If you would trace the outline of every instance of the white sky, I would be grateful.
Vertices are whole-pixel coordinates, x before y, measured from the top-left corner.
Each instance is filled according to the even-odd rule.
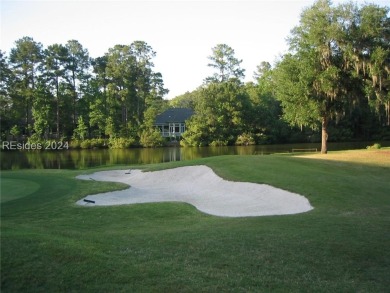
[[[214,0],[210,1],[198,0],[167,1],[163,0],[150,1],[120,0],[116,1],[66,0],[39,1],[35,0],[0,0],[1,20],[0,49],[8,54],[16,41],[24,36],[29,36],[46,47],[55,43],[63,44],[72,39],[78,40],[89,52],[91,57],[103,56],[109,49],[117,44],[129,45],[136,40],[142,40],[149,44],[157,54],[154,60],[155,70],[162,73],[165,86],[171,91],[165,98],[171,98],[197,88],[212,71],[207,66],[212,47],[220,43],[225,43],[234,49],[236,57],[243,60],[242,67],[246,69],[246,81],[253,80],[253,73],[262,60],[272,63],[287,50],[286,39],[291,29],[298,24],[302,9],[313,4],[315,0],[246,0],[240,1]],[[389,5],[389,0],[375,0],[380,6]],[[345,1],[332,1],[337,4]]]

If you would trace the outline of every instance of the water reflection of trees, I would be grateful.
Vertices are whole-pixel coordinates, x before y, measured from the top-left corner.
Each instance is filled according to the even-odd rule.
[[[288,144],[284,145],[239,146],[203,147],[193,147],[183,148],[179,147],[159,148],[107,149],[85,150],[51,151],[12,151],[0,152],[1,158],[1,169],[6,170],[29,169],[81,169],[98,166],[115,165],[120,165],[153,164],[158,163],[174,161],[199,159],[205,157],[225,155],[263,155],[278,152],[289,152],[293,148],[317,148],[318,144]],[[361,142],[355,142],[353,143],[330,143],[329,148],[333,150],[361,148],[373,143]],[[390,142],[383,142],[381,146],[388,146]]]

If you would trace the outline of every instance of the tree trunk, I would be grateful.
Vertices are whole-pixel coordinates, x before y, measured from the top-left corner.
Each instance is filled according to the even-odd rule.
[[[76,78],[74,68],[72,71],[72,78],[73,96],[73,128],[76,128],[77,124],[77,120],[79,118],[75,116],[77,116],[77,112],[76,107],[78,95],[76,87]]]
[[[328,122],[328,118],[327,116],[323,116],[322,119],[322,137],[321,150],[321,154],[327,154],[327,144],[328,134],[327,130]]]
[[[77,99],[77,94],[76,87],[75,78],[73,75],[73,128],[76,128],[77,122],[77,117],[76,119],[77,113],[76,109]]]
[[[58,76],[56,79],[56,97],[57,95],[56,104],[56,134],[58,140],[60,137],[60,109],[59,92],[59,85]]]

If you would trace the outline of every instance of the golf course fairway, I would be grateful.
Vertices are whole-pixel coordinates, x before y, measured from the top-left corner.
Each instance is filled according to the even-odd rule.
[[[186,161],[137,166],[112,166],[81,170],[21,170],[1,172],[1,292],[386,292],[390,286],[390,233],[390,149],[330,152],[328,156],[312,155],[222,156]],[[207,166],[224,180],[265,184],[305,196],[315,209],[300,214],[234,218],[213,216],[203,213],[190,204],[175,202],[149,203],[88,208],[75,204],[87,195],[127,189],[128,185],[122,183],[80,180],[75,177],[101,171],[138,169],[152,171],[197,165]]]

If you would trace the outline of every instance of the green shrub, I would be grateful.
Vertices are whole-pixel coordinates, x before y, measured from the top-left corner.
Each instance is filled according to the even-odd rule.
[[[36,133],[32,134],[28,139],[28,143],[30,144],[32,144],[39,145],[37,144],[44,145],[45,141]]]
[[[135,145],[135,139],[133,138],[127,138],[119,137],[117,138],[110,138],[108,142],[108,147],[112,149],[119,149],[128,148]]]
[[[93,148],[103,148],[107,147],[105,140],[106,139],[99,138],[96,138],[88,140],[90,141],[90,147]]]
[[[235,143],[237,145],[246,145],[244,146],[250,145],[254,145],[255,143],[255,141],[252,134],[248,133],[243,133],[237,137],[237,139]]]
[[[209,141],[207,136],[204,134],[200,132],[193,132],[187,131],[182,134],[182,137],[180,141],[180,145],[186,147],[193,146],[198,147],[207,146]]]
[[[149,129],[143,131],[140,138],[140,144],[144,147],[157,147],[162,146],[165,144],[165,140],[164,139],[161,135],[160,131],[159,131],[156,129]]]
[[[382,146],[378,143],[375,143],[371,146],[367,146],[366,148],[370,150],[371,149],[380,149],[381,147]]]
[[[83,149],[90,149],[91,147],[91,140],[87,139],[86,140],[82,140],[80,144],[80,147]]]
[[[210,145],[211,146],[226,146],[228,145],[228,141],[219,140],[215,140],[211,142]]]
[[[74,139],[70,141],[69,147],[72,149],[79,149],[80,147],[81,141],[76,139]]]
[[[11,128],[10,133],[14,138],[14,136],[18,136],[20,135],[20,131],[17,125],[15,125]]]
[[[71,140],[69,144],[70,148],[74,149],[78,149],[80,148],[84,149],[101,148],[107,148],[108,146],[105,139],[101,138],[96,138],[92,139],[87,139],[83,140],[75,139]]]

